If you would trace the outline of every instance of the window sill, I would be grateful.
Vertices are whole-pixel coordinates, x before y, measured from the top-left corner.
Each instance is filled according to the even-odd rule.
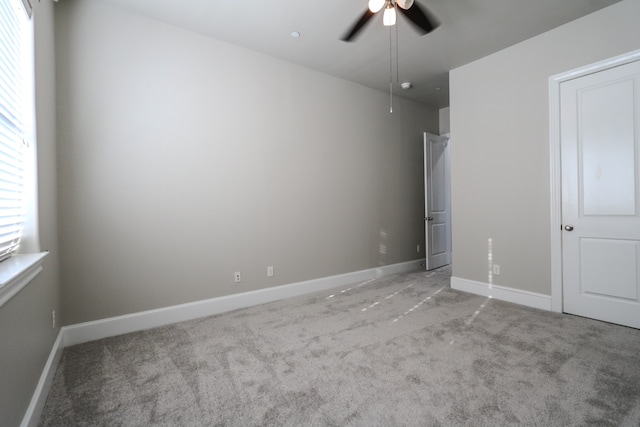
[[[32,254],[16,254],[5,260],[0,263],[0,308],[36,277],[43,268],[42,265],[44,259],[49,252],[41,252]]]

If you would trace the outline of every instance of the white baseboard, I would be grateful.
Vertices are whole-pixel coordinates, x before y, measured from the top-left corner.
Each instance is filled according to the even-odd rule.
[[[31,400],[21,424],[21,427],[34,427],[39,424],[40,416],[44,407],[55,372],[61,358],[64,347],[63,344],[63,337],[64,333],[61,329],[53,346]]]
[[[406,272],[419,268],[424,260],[412,261],[301,282],[189,303],[78,324],[62,327],[54,344],[29,406],[20,427],[37,426],[57,367],[65,347],[103,338],[124,334],[222,313],[274,301],[334,288],[385,276]]]
[[[552,307],[551,296],[503,286],[493,285],[486,283],[455,277],[451,277],[451,288],[457,290],[493,298],[534,308],[551,311]]]
[[[420,267],[421,260],[412,261],[301,282],[204,300],[136,313],[68,326],[63,328],[64,334],[64,347],[85,342],[166,325],[222,313],[265,303],[333,288],[375,278],[413,270]]]

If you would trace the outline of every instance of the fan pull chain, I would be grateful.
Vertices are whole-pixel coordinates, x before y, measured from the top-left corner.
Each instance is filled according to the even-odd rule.
[[[396,82],[400,83],[399,82],[399,46],[398,29],[399,25],[396,24],[395,27],[396,35],[395,33],[396,39]]]
[[[389,28],[389,42],[390,40],[389,49],[390,54],[389,57],[389,74],[390,96],[390,113],[393,113],[393,80],[392,76],[393,74],[392,39],[392,30],[393,29]]]

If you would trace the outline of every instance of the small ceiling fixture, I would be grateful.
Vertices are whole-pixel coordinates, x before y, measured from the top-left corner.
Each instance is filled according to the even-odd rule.
[[[408,82],[403,82],[401,85],[402,89],[407,90],[412,88],[412,83]]]
[[[297,31],[293,31],[292,33],[291,31],[291,37],[295,38],[299,38],[301,35],[301,33]]]

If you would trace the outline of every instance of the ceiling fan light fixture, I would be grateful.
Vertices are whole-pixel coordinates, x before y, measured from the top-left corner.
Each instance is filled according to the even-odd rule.
[[[369,9],[372,13],[376,13],[380,11],[384,6],[386,2],[386,0],[369,0],[368,5]]]
[[[395,8],[390,2],[387,7],[385,9],[383,16],[383,25],[386,26],[392,26],[396,24],[396,13]]]
[[[412,4],[413,6],[414,0],[397,0],[396,3],[402,8],[406,10],[410,8],[411,8]]]

